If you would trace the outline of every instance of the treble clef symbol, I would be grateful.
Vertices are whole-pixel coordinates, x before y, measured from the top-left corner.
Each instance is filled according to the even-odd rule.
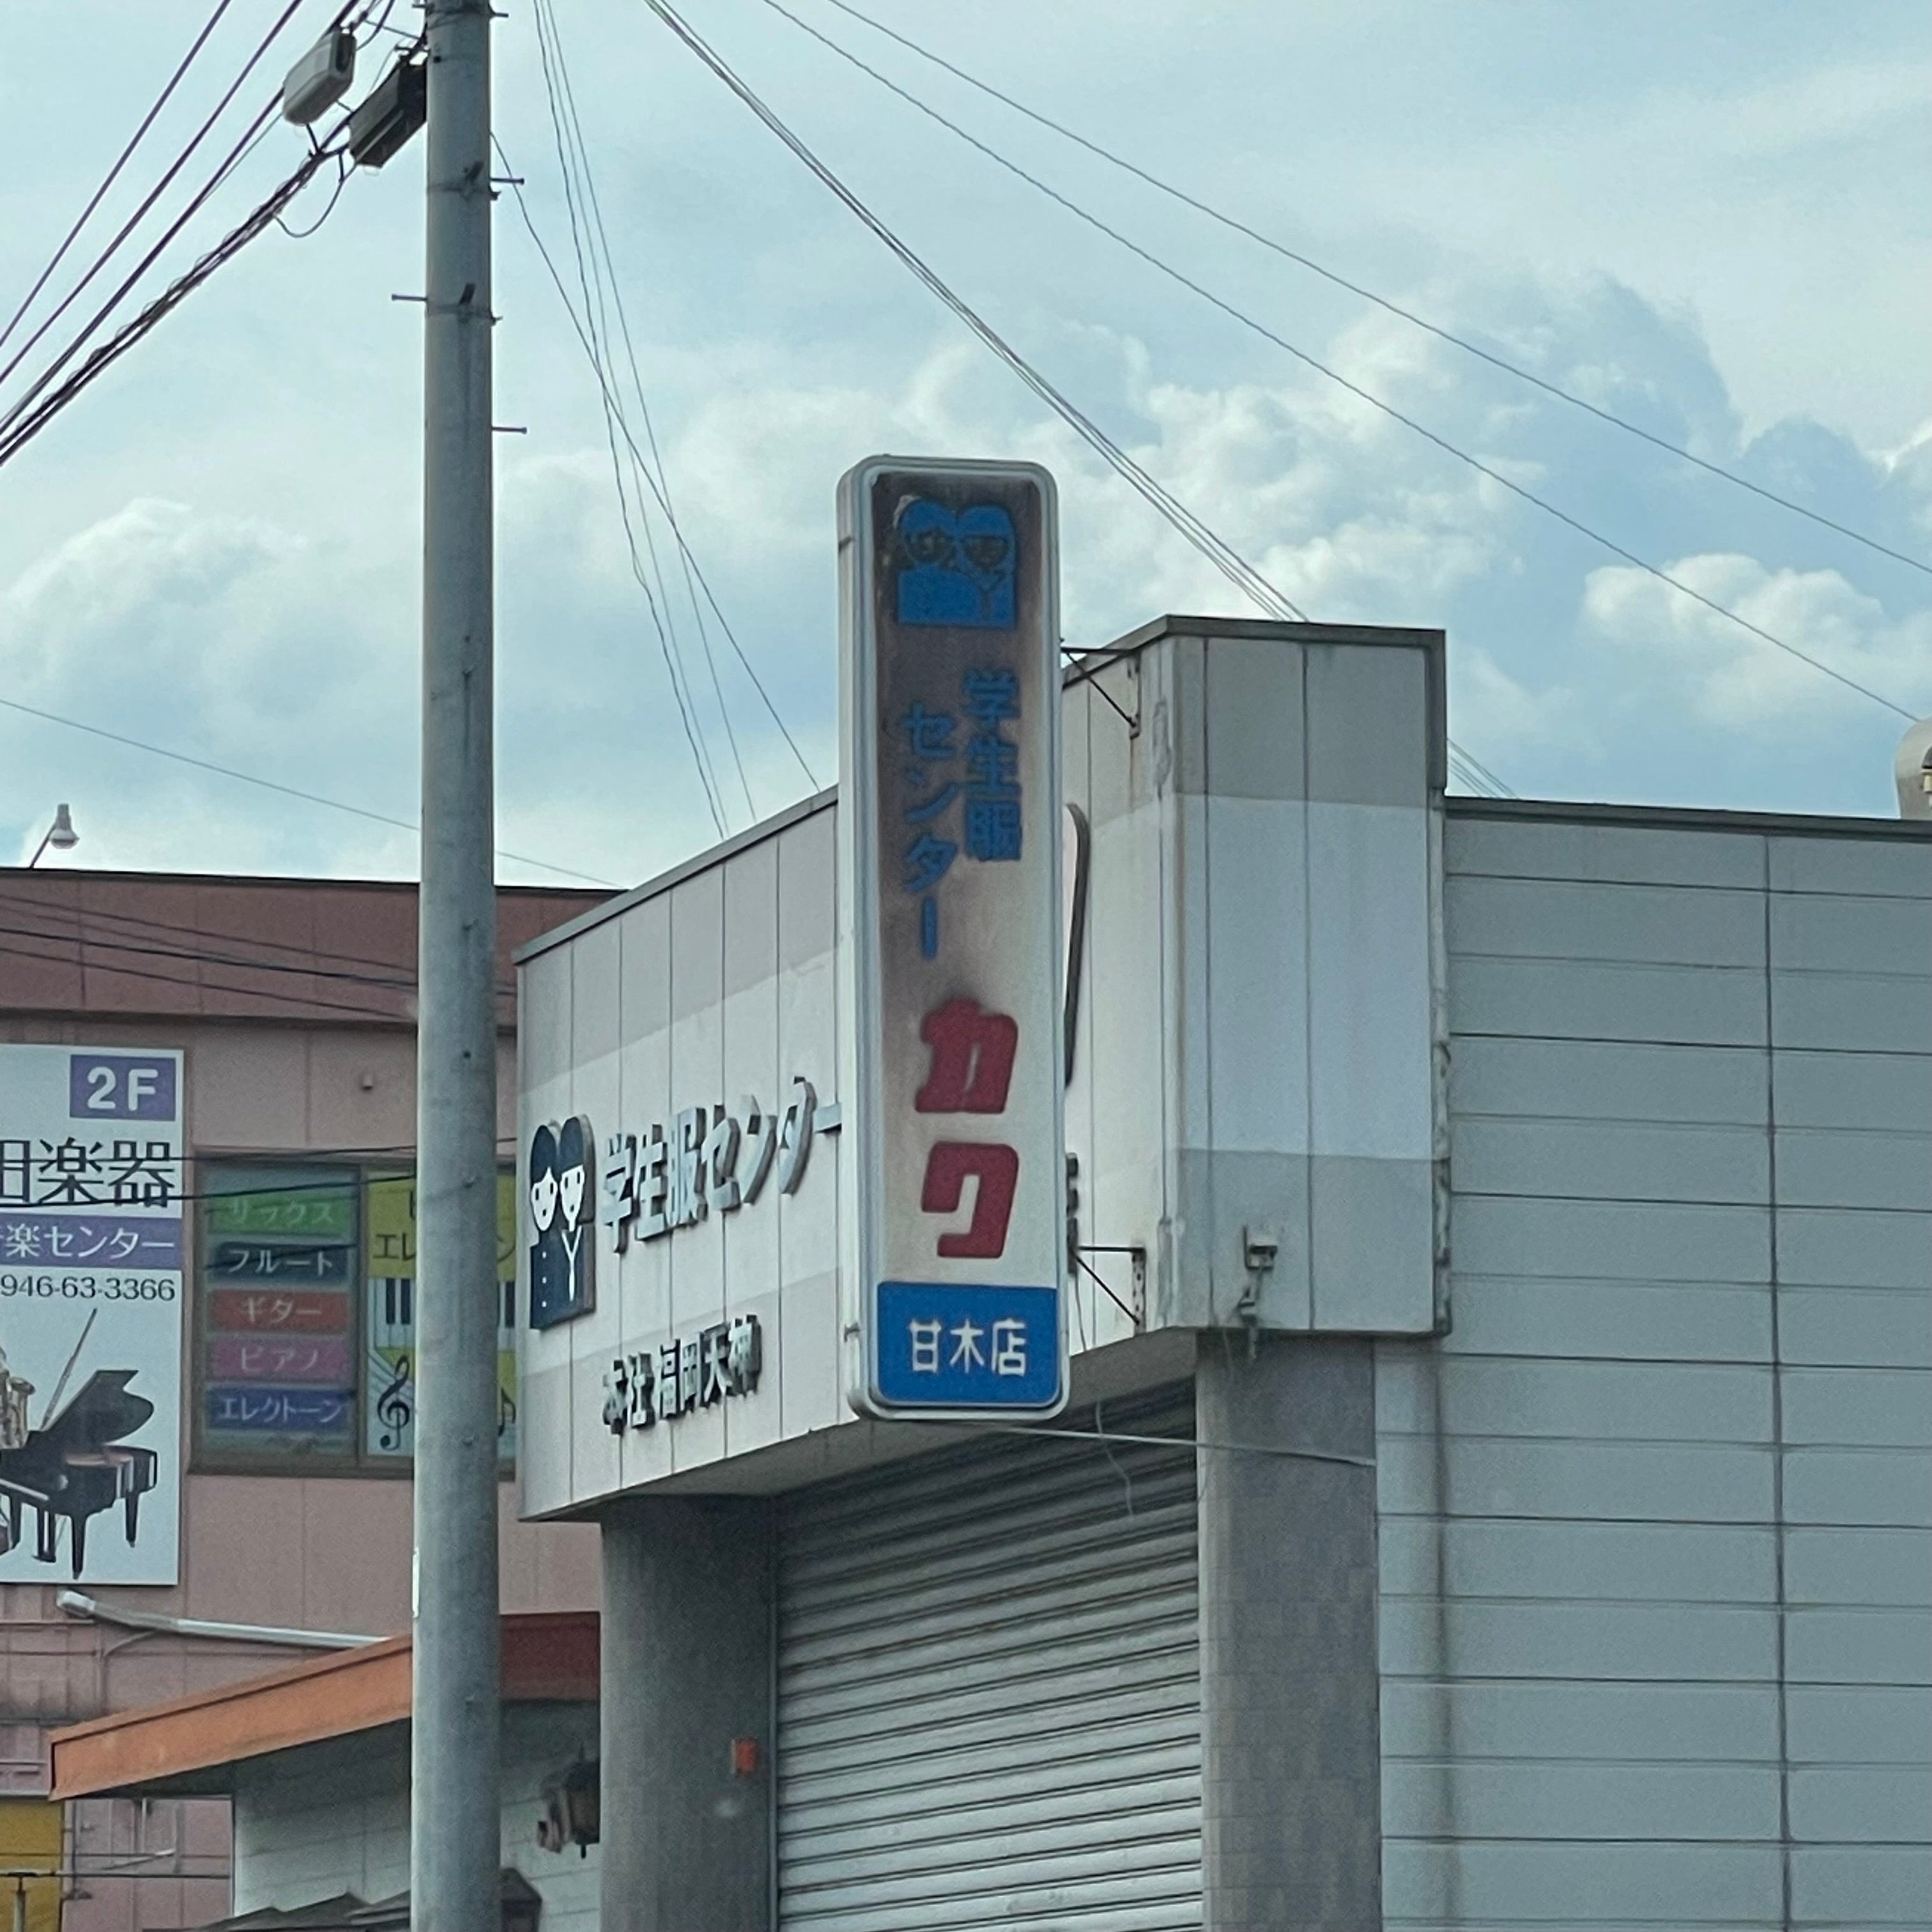
[[[380,1439],[382,1449],[393,1450],[400,1448],[404,1432],[412,1421],[412,1406],[410,1394],[412,1365],[410,1356],[406,1352],[396,1358],[392,1378],[382,1391],[376,1401],[376,1416],[384,1430]]]

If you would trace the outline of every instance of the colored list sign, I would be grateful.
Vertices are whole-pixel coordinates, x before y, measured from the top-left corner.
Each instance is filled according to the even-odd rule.
[[[287,1451],[343,1456],[353,1453],[356,1382],[352,1346],[358,1176],[340,1168],[236,1166],[206,1172],[201,1256],[204,1309],[202,1428],[210,1446],[246,1453]]]
[[[846,1131],[856,1136],[861,1361],[851,1379],[854,1406],[872,1415],[1052,1414],[1066,1401],[1065,1246],[1058,641],[1054,487],[1046,472],[1025,464],[904,464],[879,458],[848,472],[840,490],[842,554],[848,560],[842,649],[843,826],[854,892],[857,1106]]]
[[[414,1182],[408,1177],[372,1178],[367,1190],[365,1342],[368,1376],[364,1443],[366,1453],[374,1456],[408,1456],[414,1451],[416,1250]],[[514,1322],[517,1228],[515,1176],[507,1172],[499,1175],[497,1202],[499,1450],[502,1461],[514,1462],[516,1447],[517,1390]]]

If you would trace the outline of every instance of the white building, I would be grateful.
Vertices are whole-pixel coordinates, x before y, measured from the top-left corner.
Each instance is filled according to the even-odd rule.
[[[526,1339],[525,1510],[603,1525],[604,1925],[617,1928],[1079,1928],[1932,1924],[1932,847],[1920,826],[1444,799],[1440,635],[1174,618],[1086,659],[1066,685],[1066,793],[1088,833],[1066,1121],[1078,1196],[1072,1412],[1037,1434],[866,1422],[847,1408],[850,1173],[824,1112],[845,1099],[836,800],[826,794],[525,950],[522,1134],[572,1117],[645,1138],[689,1108],[772,1110],[811,1085],[820,1120],[796,1184],[617,1249],[600,1228],[595,1310]],[[755,1316],[761,1372],[642,1428],[625,1414],[626,1367]],[[756,1773],[732,1774],[736,1738],[758,1741]]]
[[[532,944],[522,956],[521,1138],[586,1120],[590,1144],[712,1134],[700,1216],[691,1175],[647,1177],[622,1224],[561,1216],[594,1264],[547,1258],[545,1293],[595,1305],[524,1336],[524,1510],[602,1528],[601,1922],[608,1932],[1164,1932],[1166,1928],[1932,1927],[1932,846],[1924,825],[1445,799],[1439,634],[1168,618],[1084,661],[1064,690],[1066,797],[1081,814],[1066,1142],[1078,1168],[1071,1408],[1044,1429],[880,1424],[850,1410],[850,969],[840,919],[838,800],[826,794]],[[307,1903],[269,1870],[249,1898]]]

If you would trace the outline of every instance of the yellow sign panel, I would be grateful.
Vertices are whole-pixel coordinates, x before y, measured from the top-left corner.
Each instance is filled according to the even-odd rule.
[[[368,1233],[369,1273],[373,1276],[413,1279],[416,1270],[415,1186],[412,1177],[404,1176],[371,1180],[368,1185],[365,1223]],[[497,1259],[499,1280],[514,1280],[517,1232],[514,1174],[506,1172],[499,1174],[497,1196]]]
[[[416,1189],[412,1176],[373,1178],[367,1186],[364,1220],[367,1247],[365,1336],[370,1371],[364,1420],[366,1450],[371,1455],[404,1456],[412,1453],[414,1416],[415,1291],[416,1266]],[[514,1176],[507,1172],[499,1174],[497,1195],[497,1295],[499,1298],[499,1445],[504,1461],[514,1460],[517,1403],[514,1306],[517,1222]]]
[[[0,1910],[9,1914],[5,1923],[18,1927],[16,1899],[25,1897],[26,1932],[60,1932],[62,1880],[58,1876],[62,1847],[63,1807],[41,1798],[11,1798],[0,1799],[0,1870],[8,1874],[3,1882],[6,1898]],[[39,1879],[23,1875],[40,1870],[50,1875]]]

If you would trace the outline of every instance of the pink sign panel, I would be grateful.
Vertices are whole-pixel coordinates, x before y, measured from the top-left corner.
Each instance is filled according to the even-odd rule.
[[[290,1334],[272,1336],[217,1336],[210,1344],[212,1375],[222,1382],[266,1382],[320,1384],[338,1388],[348,1387],[351,1381],[350,1351],[346,1338],[320,1335]]]

